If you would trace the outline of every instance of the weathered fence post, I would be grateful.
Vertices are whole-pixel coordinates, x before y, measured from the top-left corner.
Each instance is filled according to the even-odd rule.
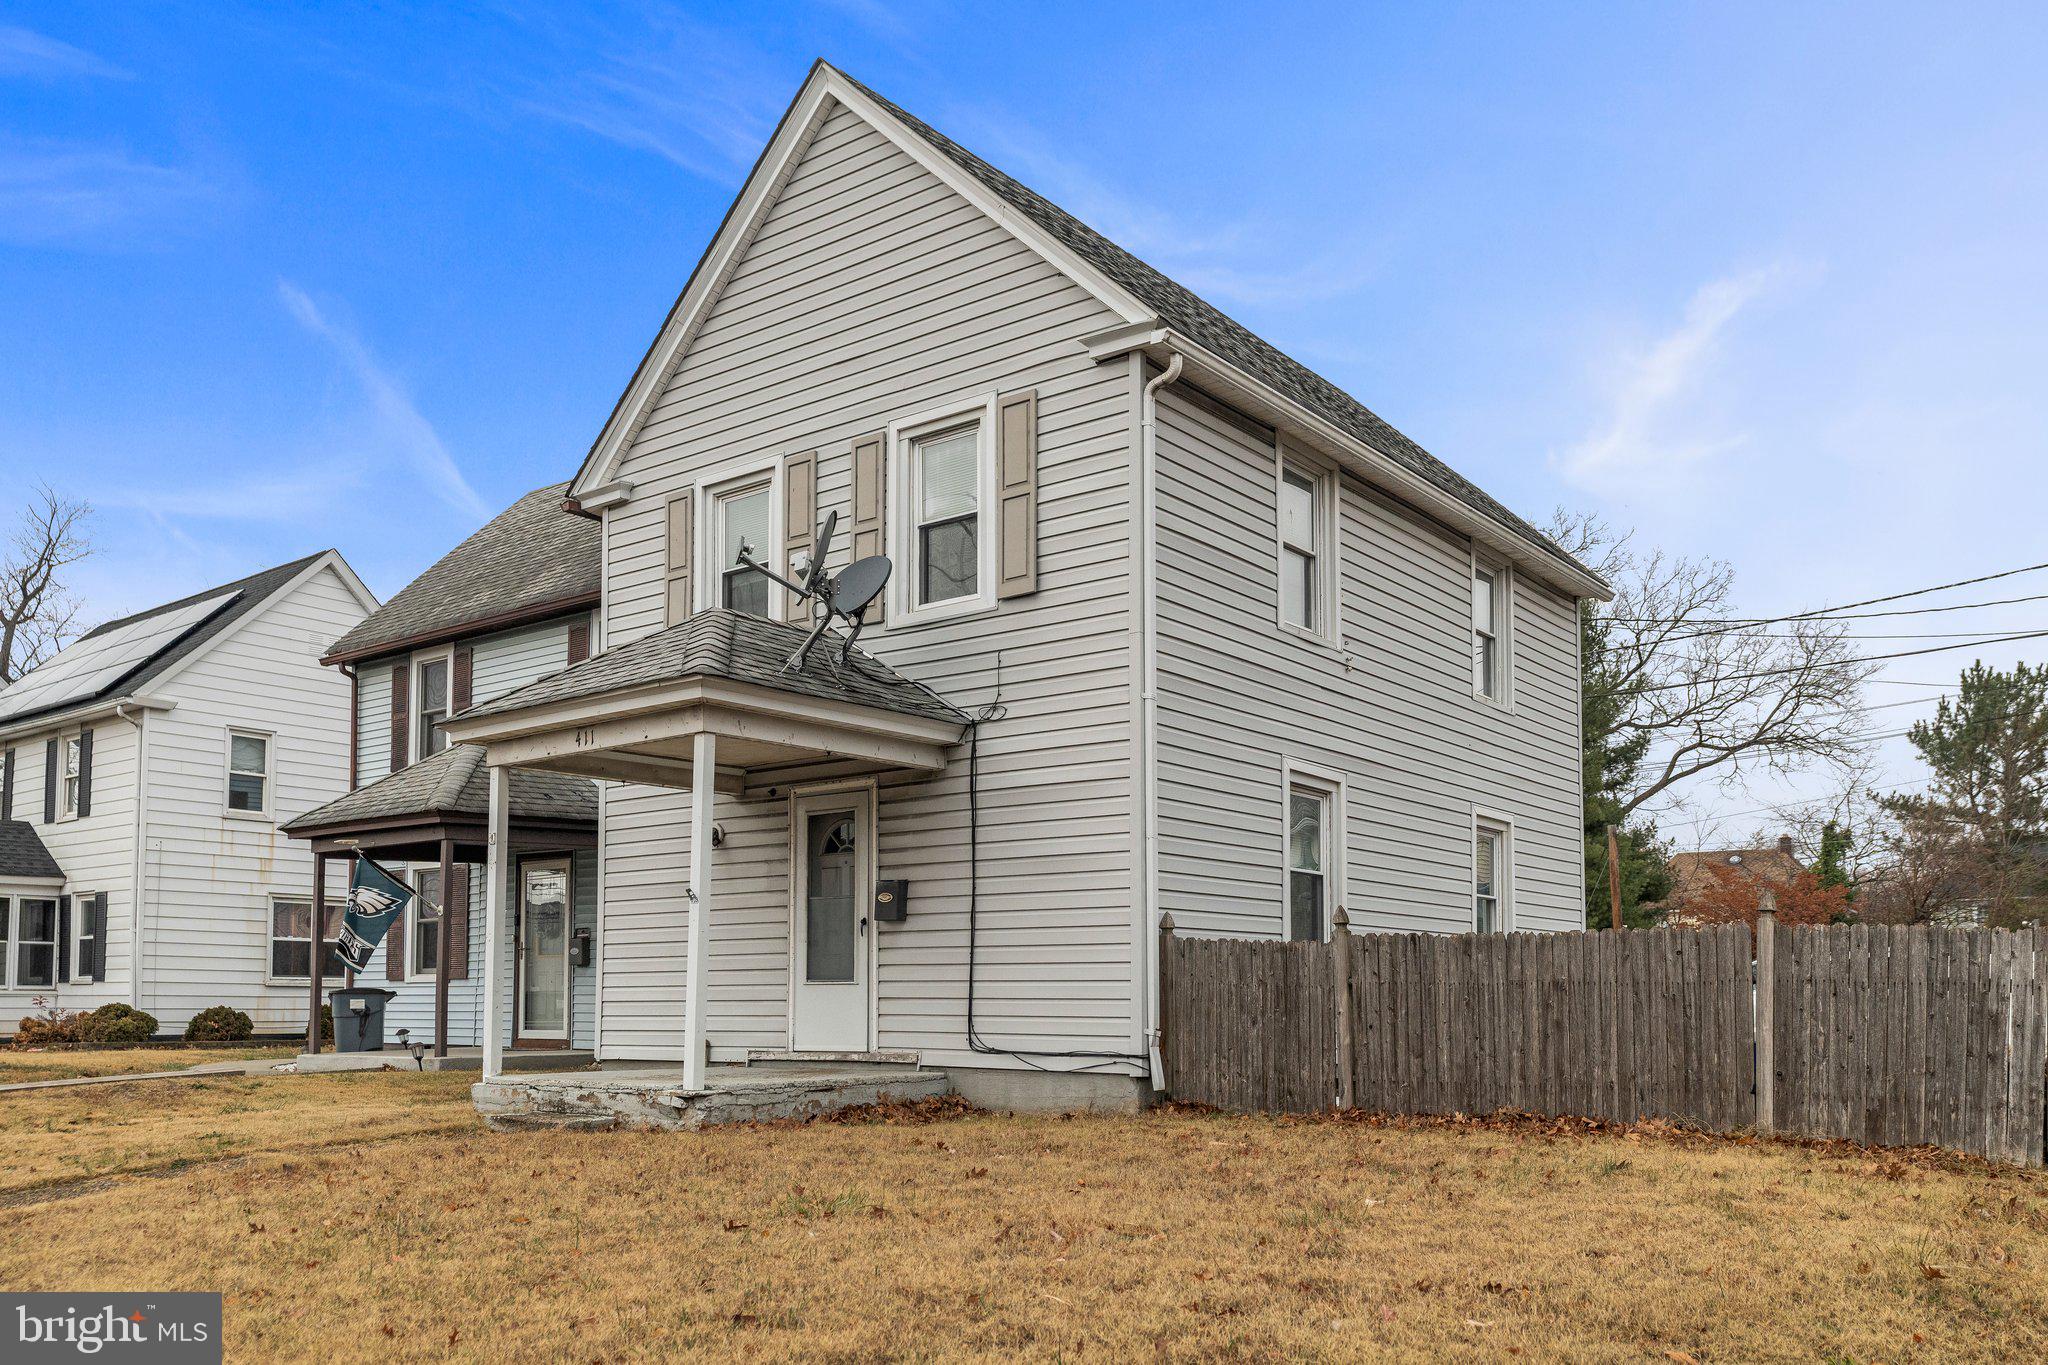
[[[1766,888],[1760,895],[1756,931],[1756,979],[1754,1010],[1756,1131],[1767,1135],[1775,1132],[1775,990],[1776,905],[1774,892]]]
[[[1158,974],[1156,985],[1159,999],[1153,1046],[1159,1058],[1161,1075],[1166,1093],[1172,1094],[1179,1078],[1171,1065],[1168,1032],[1170,998],[1169,985],[1171,978],[1170,964],[1174,925],[1170,912],[1161,914],[1159,925],[1159,940],[1156,969]]]
[[[1340,905],[1334,910],[1332,931],[1329,943],[1332,955],[1337,1070],[1337,1108],[1347,1110],[1354,1107],[1354,1077],[1355,1049],[1350,981],[1351,969],[1351,936],[1347,911]]]

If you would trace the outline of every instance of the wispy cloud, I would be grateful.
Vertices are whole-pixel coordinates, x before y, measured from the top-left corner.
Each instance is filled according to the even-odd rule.
[[[0,239],[23,245],[114,247],[157,244],[166,230],[180,230],[213,217],[233,205],[240,193],[231,178],[213,169],[161,163],[139,158],[118,147],[61,140],[0,136]]]
[[[83,49],[20,26],[0,25],[0,77],[130,79],[130,73]]]
[[[279,281],[279,294],[288,312],[305,329],[328,344],[362,388],[382,426],[399,451],[451,508],[479,520],[491,511],[467,481],[433,424],[421,413],[401,383],[352,331],[329,318],[301,288],[287,281]]]
[[[1589,434],[1553,459],[1558,471],[1573,483],[1596,492],[1617,492],[1646,483],[1666,484],[1712,458],[1744,443],[1741,434],[1718,429],[1697,400],[1723,352],[1728,330],[1740,315],[1785,278],[1785,268],[1775,266],[1723,276],[1696,289],[1677,326],[1645,345],[1632,347],[1613,363],[1605,416]]]
[[[96,502],[109,507],[131,508],[148,514],[168,529],[167,517],[303,525],[322,519],[338,498],[363,484],[364,469],[340,461],[328,460],[294,477],[278,479],[238,478],[211,485],[182,484],[174,489],[127,488],[101,489],[95,496]]]

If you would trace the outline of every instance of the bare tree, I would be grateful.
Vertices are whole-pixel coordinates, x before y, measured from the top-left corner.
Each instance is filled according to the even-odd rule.
[[[1601,572],[1615,588],[1615,599],[1593,614],[1586,627],[1586,687],[1614,699],[1612,708],[1588,705],[1588,714],[1612,714],[1609,733],[1584,737],[1587,745],[1646,737],[1645,754],[1618,799],[1622,816],[1679,805],[1690,783],[1734,786],[1759,773],[1785,774],[1819,765],[1851,769],[1865,750],[1868,732],[1860,708],[1862,683],[1876,670],[1857,656],[1840,623],[1811,619],[1755,624],[1732,615],[1733,570],[1724,562],[1639,550],[1596,518],[1559,512],[1549,530],[1558,543]]]
[[[0,687],[11,683],[58,652],[76,633],[77,604],[63,581],[63,570],[88,556],[93,548],[86,529],[93,511],[88,503],[63,498],[47,485],[38,484],[31,505],[25,509],[0,566]]]

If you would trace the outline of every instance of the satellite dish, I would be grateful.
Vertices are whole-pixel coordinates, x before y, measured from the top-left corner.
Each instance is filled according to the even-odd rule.
[[[800,581],[792,581],[752,558],[752,548],[743,540],[735,559],[784,587],[802,600],[812,602],[817,625],[785,663],[784,672],[802,668],[811,649],[837,618],[850,628],[841,648],[840,663],[846,663],[865,623],[863,613],[885,587],[893,567],[887,556],[876,555],[860,558],[836,576],[828,576],[824,570],[838,519],[836,511],[828,513],[818,531],[808,564],[795,569]]]

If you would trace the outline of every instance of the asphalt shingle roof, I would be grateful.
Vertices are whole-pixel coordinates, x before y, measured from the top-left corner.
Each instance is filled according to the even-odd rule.
[[[284,829],[291,834],[327,827],[432,815],[486,818],[488,813],[488,773],[482,748],[474,745],[456,745],[290,821]],[[513,769],[510,796],[511,815],[515,819],[596,823],[598,804],[596,785],[587,779],[535,769]]]
[[[1294,360],[1203,299],[1049,201],[848,75],[847,79],[927,143],[1038,226],[1153,310],[1165,325],[1261,379],[1478,512],[1542,546],[1563,563],[1588,574],[1592,572],[1526,522],[1334,384]]]
[[[87,697],[72,696],[50,706],[7,717],[9,727],[34,717],[53,715],[126,693],[143,690],[147,683],[197,651],[258,607],[328,551],[323,551],[100,625],[80,638],[79,644],[122,627],[229,593],[239,593],[235,600]]]
[[[730,679],[804,696],[868,706],[914,716],[965,724],[966,715],[923,685],[907,679],[857,647],[846,664],[839,664],[841,642],[829,635],[813,648],[801,670],[786,673],[783,665],[809,632],[807,628],[721,608],[698,612],[680,624],[606,652],[463,713],[464,718],[502,714],[544,704],[596,696],[700,676]]]
[[[600,523],[562,510],[568,484],[562,483],[531,491],[456,546],[330,648],[327,662],[366,658],[384,651],[448,638],[480,623],[515,620],[523,615],[596,603],[600,592]]]
[[[20,820],[0,820],[0,876],[21,878],[62,879],[64,874],[31,825]]]

